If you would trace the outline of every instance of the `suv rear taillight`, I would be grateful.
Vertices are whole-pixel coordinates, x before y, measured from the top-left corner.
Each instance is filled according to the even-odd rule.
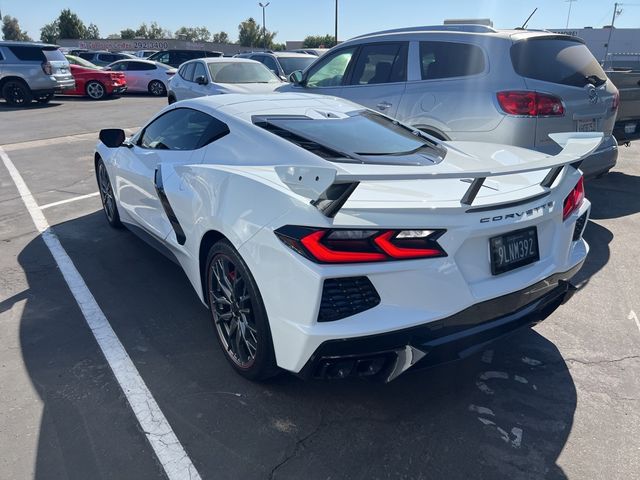
[[[564,107],[561,99],[555,96],[531,91],[505,91],[497,93],[497,98],[501,108],[506,113],[511,115],[528,116],[536,117],[539,116],[560,116],[564,115]]]
[[[43,62],[41,66],[43,71],[46,75],[52,75],[53,73],[53,71],[51,63],[47,62]]]
[[[286,226],[274,231],[281,241],[298,253],[317,263],[351,263],[374,262],[409,259],[444,257],[448,255],[436,241],[443,234],[445,230],[383,230],[361,229],[324,229],[308,227]]]
[[[585,197],[584,184],[583,177],[580,178],[576,185],[566,198],[565,198],[563,206],[563,221],[565,220],[582,205]]]
[[[620,101],[620,97],[619,92],[615,92],[614,96],[613,97],[612,105],[611,109],[612,111],[616,111],[618,109]]]

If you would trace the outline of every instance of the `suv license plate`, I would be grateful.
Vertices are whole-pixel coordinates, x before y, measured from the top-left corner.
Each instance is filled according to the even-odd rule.
[[[515,231],[489,239],[490,247],[491,271],[493,275],[498,275],[506,272],[535,262],[539,260],[539,252],[536,226],[528,228]]]
[[[577,132],[595,132],[597,128],[597,121],[594,119],[590,119],[586,120],[578,120],[577,123]]]

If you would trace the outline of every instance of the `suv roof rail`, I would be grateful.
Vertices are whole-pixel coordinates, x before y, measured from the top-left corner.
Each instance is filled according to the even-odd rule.
[[[438,25],[424,26],[408,27],[372,32],[352,38],[360,38],[375,35],[392,33],[396,33],[420,31],[448,31],[474,33],[497,33],[498,31],[491,27],[485,25],[469,24],[449,24],[445,25]]]

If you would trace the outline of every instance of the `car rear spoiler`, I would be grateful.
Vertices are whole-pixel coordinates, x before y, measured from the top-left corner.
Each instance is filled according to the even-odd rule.
[[[327,217],[334,217],[358,186],[360,182],[373,181],[391,181],[429,179],[471,179],[471,183],[460,201],[462,206],[471,206],[484,182],[489,177],[519,174],[543,170],[550,170],[540,184],[544,188],[549,189],[568,164],[577,169],[584,158],[599,147],[603,138],[603,133],[571,133],[552,133],[548,136],[563,148],[556,156],[548,156],[543,159],[514,166],[504,166],[479,170],[464,170],[446,167],[446,163],[431,167],[393,167],[373,165],[369,171],[356,174],[340,172],[337,168],[329,167],[299,166],[276,166],[275,170],[281,181],[295,193],[311,200],[311,204]]]

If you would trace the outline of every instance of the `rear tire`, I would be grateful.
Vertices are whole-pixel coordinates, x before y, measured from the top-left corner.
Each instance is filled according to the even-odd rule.
[[[161,81],[157,80],[153,80],[149,83],[148,87],[148,91],[151,95],[156,96],[166,96],[167,92],[167,90],[165,86]]]
[[[115,198],[106,167],[100,157],[96,162],[96,174],[99,190],[104,212],[108,222],[111,227],[117,229],[121,229],[123,226],[120,219]]]
[[[9,105],[17,107],[25,107],[31,104],[33,99],[33,95],[27,84],[20,80],[9,80],[4,85],[2,89],[2,95]]]
[[[211,246],[206,263],[206,295],[218,341],[227,360],[237,373],[250,380],[261,381],[272,377],[278,373],[267,314],[257,285],[247,266],[238,253],[227,240],[222,240]]]
[[[107,97],[106,89],[102,83],[98,81],[91,81],[86,84],[85,89],[87,96],[94,100],[101,100]]]

